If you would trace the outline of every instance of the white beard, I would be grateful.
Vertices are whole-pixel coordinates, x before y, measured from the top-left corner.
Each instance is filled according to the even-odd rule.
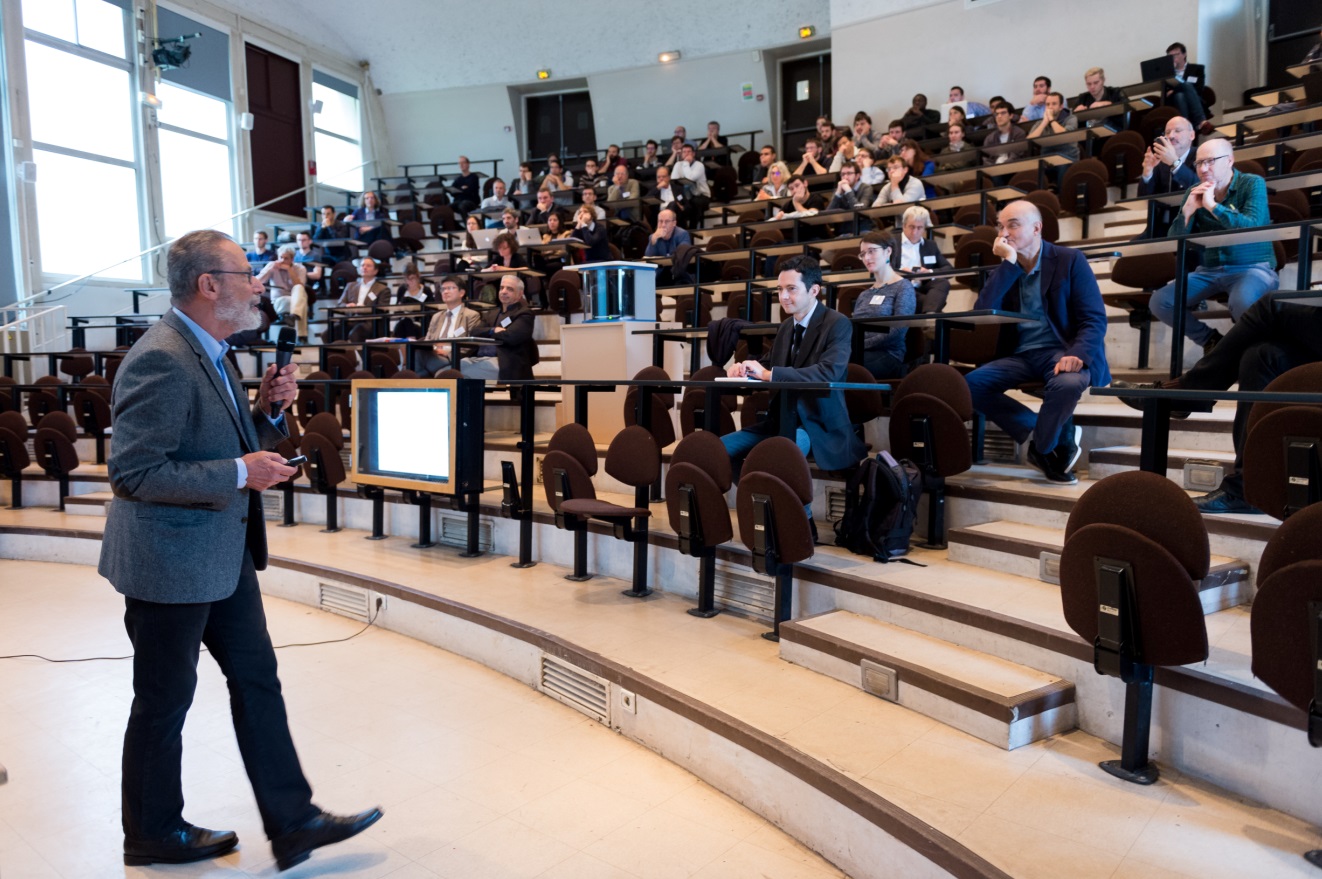
[[[261,326],[261,314],[258,310],[251,308],[248,295],[242,297],[228,296],[222,302],[218,302],[215,308],[215,316],[217,320],[233,328],[233,332],[257,329]]]

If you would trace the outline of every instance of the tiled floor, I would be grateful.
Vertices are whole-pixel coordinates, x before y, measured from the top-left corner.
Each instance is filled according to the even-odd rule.
[[[1163,767],[1162,779],[1150,789],[1120,784],[1100,774],[1095,762],[1118,756],[1116,747],[1078,730],[1008,752],[905,709],[780,660],[775,645],[758,638],[764,626],[726,615],[703,621],[682,613],[690,602],[661,592],[642,602],[621,597],[619,580],[567,583],[563,569],[545,563],[517,572],[506,555],[464,559],[445,547],[419,553],[403,538],[372,542],[351,531],[331,535],[303,527],[270,530],[273,555],[308,559],[442,595],[557,635],[682,690],[788,743],[915,815],[1016,877],[1316,877],[1300,853],[1322,845],[1319,829]],[[769,826],[702,787],[717,816],[685,810],[672,822],[667,803],[694,784],[691,777],[645,753],[622,752],[627,743],[554,703],[532,716],[528,703],[546,701],[467,662],[452,675],[446,654],[382,632],[344,646],[285,652],[282,661],[300,742],[325,805],[348,810],[381,800],[388,818],[361,844],[389,852],[376,864],[353,848],[333,854],[351,875],[376,876],[407,866],[400,876],[795,876],[829,868]],[[75,667],[74,693],[95,707],[80,711],[58,742],[78,751],[81,766],[61,789],[91,785],[105,803],[88,822],[114,823],[112,778],[125,705],[103,693],[106,680],[125,690],[124,670]],[[78,598],[43,592],[59,613],[46,625],[13,619],[14,562],[0,562],[0,638],[8,646],[18,631],[59,635],[70,652],[114,649],[119,620],[89,625]],[[234,824],[258,841],[247,787],[195,757],[189,775],[208,809],[194,820]],[[945,576],[937,567],[886,571],[891,583],[973,600],[974,593],[1004,580],[1006,609],[1027,581],[993,572]],[[25,666],[21,681],[0,666],[0,711],[38,703],[59,714],[69,698],[39,695],[69,667]],[[234,762],[221,700],[192,720],[192,740]],[[13,806],[17,781],[0,790],[0,820],[50,828],[52,811]],[[279,640],[300,638],[298,625],[349,625],[281,604]],[[20,517],[29,525],[97,529],[101,520],[33,510]],[[555,844],[481,846],[502,838],[502,829],[534,825]],[[676,850],[652,842],[651,829],[696,825],[703,829]],[[589,790],[607,804],[604,821],[565,819]],[[20,720],[16,748],[55,747],[34,724]],[[238,857],[238,869],[271,869],[260,841]],[[714,827],[739,837],[750,817],[756,827],[720,852],[709,836]],[[428,835],[427,814],[473,846],[460,851],[440,830]],[[1040,609],[1044,626],[1061,627],[1059,603]],[[814,563],[848,566],[852,557],[823,553]],[[553,864],[537,860],[548,848],[566,853]],[[0,726],[0,749],[8,748],[10,723]],[[0,510],[0,524],[21,518]]]
[[[345,643],[279,651],[296,743],[320,805],[345,812],[381,803],[387,817],[360,837],[320,852],[287,875],[406,879],[495,879],[521,877],[774,877],[825,879],[843,874],[763,820],[668,761],[564,706],[480,665],[378,628]],[[118,797],[119,753],[130,694],[130,665],[122,661],[54,665],[31,659],[0,661],[0,760],[12,777],[0,790],[0,875],[8,879],[91,879],[158,876],[239,877],[276,873],[233,739],[223,678],[204,657],[198,694],[185,730],[187,818],[202,825],[237,829],[241,850],[217,861],[174,867],[126,868],[122,865]],[[0,653],[35,652],[54,657],[122,655],[130,649],[121,624],[123,602],[90,567],[0,560]],[[281,600],[266,598],[270,627],[276,644],[342,638],[360,628],[359,623]]]

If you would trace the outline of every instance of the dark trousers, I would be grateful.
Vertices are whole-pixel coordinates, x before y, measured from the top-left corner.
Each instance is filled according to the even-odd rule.
[[[1292,368],[1322,359],[1322,308],[1310,305],[1284,304],[1274,307],[1269,300],[1263,299],[1251,306],[1230,329],[1220,343],[1180,378],[1180,387],[1198,390],[1225,390],[1237,382],[1241,391],[1262,391],[1271,380]],[[1233,429],[1233,441],[1236,454],[1233,472],[1223,479],[1221,488],[1234,497],[1243,499],[1242,460],[1246,426],[1252,403],[1241,403],[1237,406]]]
[[[134,648],[134,697],[124,740],[122,767],[122,818],[125,837],[147,840],[162,838],[182,825],[184,801],[181,782],[182,728],[195,692],[199,649],[205,643],[226,677],[237,741],[268,837],[273,838],[293,830],[317,814],[289,732],[285,708],[254,566],[246,550],[238,587],[231,597],[213,603],[161,604],[126,597],[125,626]]]

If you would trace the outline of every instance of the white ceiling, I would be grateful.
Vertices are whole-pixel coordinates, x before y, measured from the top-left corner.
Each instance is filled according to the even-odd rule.
[[[656,5],[616,0],[581,0],[571,3],[533,0],[295,0],[217,0],[241,15],[352,61],[370,61],[373,82],[384,94],[533,81],[538,68],[550,68],[555,80],[655,64],[658,52],[679,49],[684,60],[794,43],[800,25],[815,25],[819,37],[830,33],[831,0],[777,0],[760,6],[727,0],[673,0]]]

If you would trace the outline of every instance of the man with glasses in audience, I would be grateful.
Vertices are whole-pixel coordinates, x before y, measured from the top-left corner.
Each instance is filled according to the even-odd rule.
[[[1200,145],[1193,165],[1199,181],[1188,190],[1179,213],[1169,228],[1170,235],[1254,228],[1270,223],[1265,181],[1257,175],[1244,173],[1234,168],[1233,146],[1229,140],[1216,138]],[[1193,316],[1193,309],[1213,295],[1226,292],[1232,320],[1236,320],[1261,297],[1279,286],[1272,243],[1263,241],[1204,248],[1199,267],[1185,277],[1186,337],[1203,347],[1203,354],[1209,353],[1222,338],[1221,334]],[[1173,325],[1175,309],[1175,285],[1174,281],[1152,294],[1149,310],[1167,325]]]
[[[853,161],[846,161],[840,169],[840,179],[827,210],[851,210],[857,207],[866,207],[871,204],[874,196],[872,187],[861,181],[858,167]]]
[[[458,277],[448,274],[442,280],[440,286],[440,298],[444,308],[432,317],[425,335],[425,340],[442,342],[448,339],[468,336],[482,324],[480,312],[465,305],[466,292]],[[452,345],[436,344],[431,351],[422,350],[416,355],[423,374],[432,375],[451,366]]]
[[[926,236],[931,225],[930,215],[926,208],[920,205],[912,205],[903,213],[901,234],[891,253],[891,265],[898,271],[921,275],[953,268],[937,244]],[[918,296],[918,312],[933,313],[943,311],[951,288],[947,278],[923,279],[914,277],[910,279]]]
[[[1168,120],[1163,134],[1156,137],[1152,146],[1147,149],[1144,156],[1138,190],[1140,196],[1184,191],[1199,181],[1193,163],[1192,146],[1195,135],[1193,127],[1189,120],[1179,115]],[[1174,206],[1160,205],[1156,208],[1153,228],[1145,231],[1145,237],[1165,237],[1177,210]]]

